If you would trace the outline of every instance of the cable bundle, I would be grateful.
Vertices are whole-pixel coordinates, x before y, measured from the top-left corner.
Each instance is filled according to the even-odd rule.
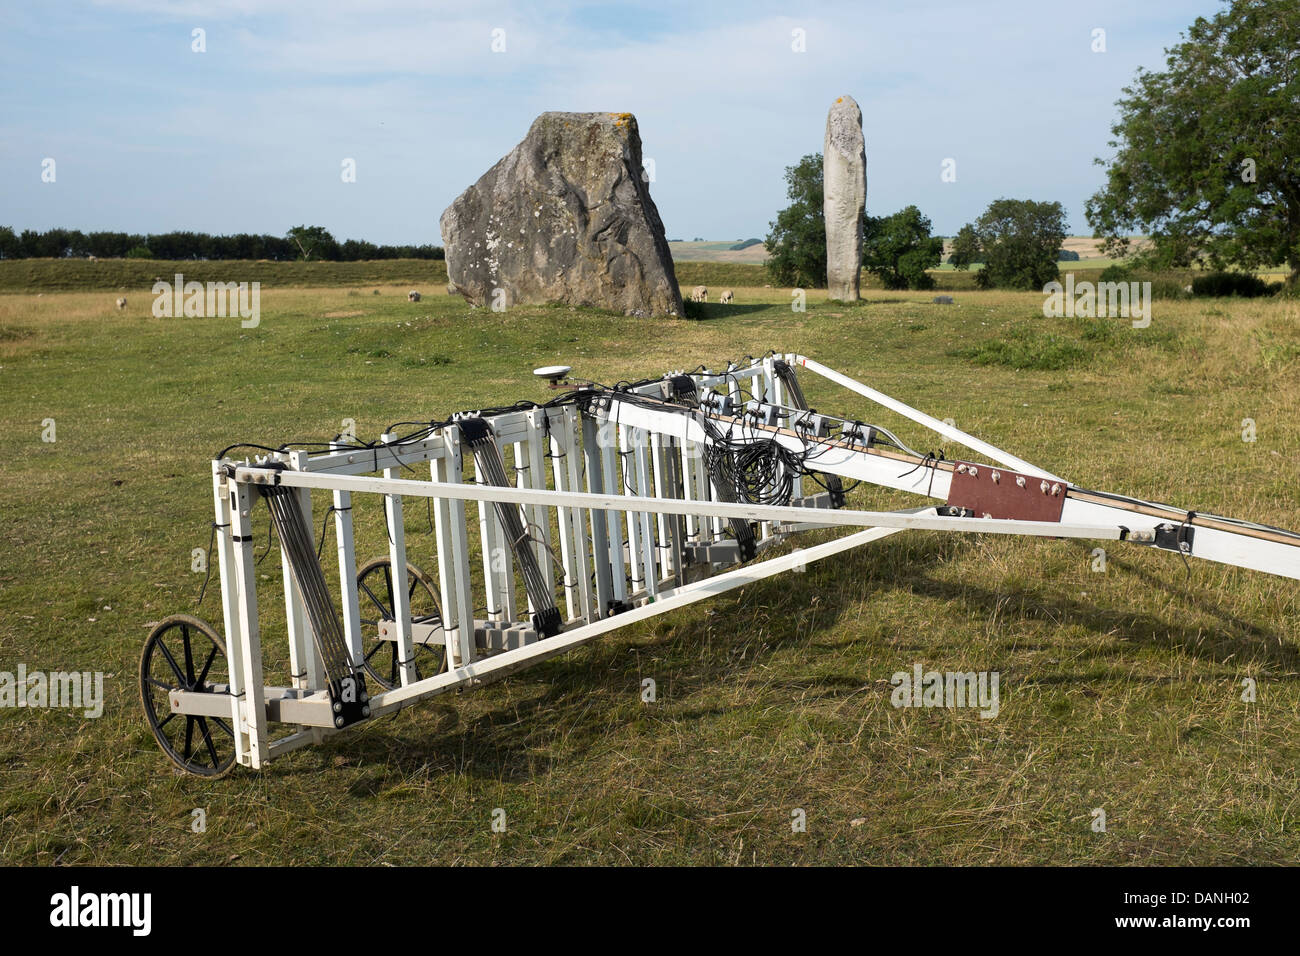
[[[562,621],[554,596],[548,588],[535,555],[526,543],[531,540],[517,507],[505,502],[493,502],[494,509],[518,563],[527,593],[535,609],[533,624],[541,635],[549,637],[560,632]],[[485,483],[500,487],[511,487],[505,464],[492,429],[485,420],[476,416],[457,421],[462,436],[473,454],[478,472]]]

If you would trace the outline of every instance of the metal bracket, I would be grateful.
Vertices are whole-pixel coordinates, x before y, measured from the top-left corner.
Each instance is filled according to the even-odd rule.
[[[1191,554],[1195,530],[1193,526],[1186,524],[1173,525],[1169,524],[1161,524],[1156,526],[1154,540],[1151,544],[1156,548],[1186,554]]]

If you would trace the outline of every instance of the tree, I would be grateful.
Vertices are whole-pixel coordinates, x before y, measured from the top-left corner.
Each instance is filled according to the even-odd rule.
[[[1066,235],[1063,208],[1059,202],[1004,199],[994,200],[973,225],[964,226],[956,238],[950,261],[960,268],[967,268],[972,261],[982,261],[984,265],[976,276],[977,284],[984,288],[995,286],[1022,289],[1037,289],[1058,278],[1057,254]]]
[[[972,264],[980,260],[981,253],[978,238],[972,225],[968,224],[963,226],[953,240],[948,261],[955,269],[963,271],[969,269]]]
[[[313,255],[319,260],[336,260],[338,256],[338,244],[332,235],[322,226],[313,226],[299,225],[288,230],[285,237],[293,242],[300,252],[303,260],[310,260]]]
[[[786,192],[792,204],[779,212],[764,243],[768,256],[766,267],[775,285],[810,288],[826,286],[827,268],[826,234],[823,207],[823,164],[821,154],[805,155],[796,165],[785,168]]]
[[[1286,263],[1291,269],[1287,282],[1293,288],[1300,279],[1300,164],[1300,125],[1296,106],[1300,101],[1300,7],[1292,0],[1235,0],[1212,19],[1197,18],[1178,45],[1166,50],[1166,70],[1158,72],[1139,71],[1133,85],[1125,88],[1110,146],[1118,151],[1107,167],[1107,184],[1087,202],[1086,215],[1109,255],[1133,255],[1127,234],[1148,234],[1153,242],[1146,258],[1158,265],[1184,265],[1203,257],[1216,266],[1229,265],[1249,269]]]
[[[930,236],[931,223],[914,204],[888,217],[864,216],[863,265],[881,280],[886,289],[932,289],[935,281],[926,270],[938,266],[942,257],[943,239]]]

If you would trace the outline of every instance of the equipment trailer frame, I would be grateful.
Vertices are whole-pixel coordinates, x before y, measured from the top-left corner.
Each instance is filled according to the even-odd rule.
[[[772,355],[718,372],[700,370],[612,388],[586,383],[571,385],[553,402],[457,415],[402,436],[391,428],[372,445],[334,442],[323,452],[287,449],[240,461],[222,455],[211,463],[224,639],[201,621],[180,615],[161,622],[147,639],[141,665],[141,694],[152,729],[169,758],[189,772],[216,777],[238,763],[253,768],[350,726],[454,689],[473,688],[584,645],[605,633],[909,529],[1124,541],[1300,580],[1300,534],[1072,486],[1067,481],[802,355]],[[816,374],[969,449],[987,461],[951,461],[914,452],[884,428],[819,413],[807,407],[796,372]],[[254,516],[264,498],[280,540],[291,675],[288,687],[265,685],[254,550]],[[436,583],[408,560],[402,513],[407,498],[429,499],[435,517]],[[358,570],[351,511],[357,495],[381,495],[389,553]],[[941,501],[904,512],[844,509],[844,480],[861,481]],[[338,577],[324,573],[313,531],[313,491],[330,497]],[[802,530],[858,528],[843,537],[763,560],[756,556]],[[362,606],[369,600],[382,612],[363,627]],[[481,553],[476,563],[469,544],[475,516]],[[395,586],[393,569],[407,569],[407,587]],[[378,571],[386,584],[386,600],[374,594]],[[427,463],[430,479],[403,477]]]

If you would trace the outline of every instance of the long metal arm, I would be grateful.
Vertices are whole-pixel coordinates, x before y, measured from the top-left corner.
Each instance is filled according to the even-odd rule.
[[[811,509],[787,506],[775,506],[610,494],[595,494],[414,480],[316,474],[243,466],[236,469],[236,481],[257,484],[281,484],[293,487],[330,489],[407,496],[540,505],[552,507],[578,507],[617,513],[629,511],[744,519],[753,521],[802,522],[814,517],[818,524],[1019,535],[1117,540],[1126,536],[1125,530],[1117,525],[1069,525],[1052,522],[996,519],[978,520],[932,515],[872,511]]]

